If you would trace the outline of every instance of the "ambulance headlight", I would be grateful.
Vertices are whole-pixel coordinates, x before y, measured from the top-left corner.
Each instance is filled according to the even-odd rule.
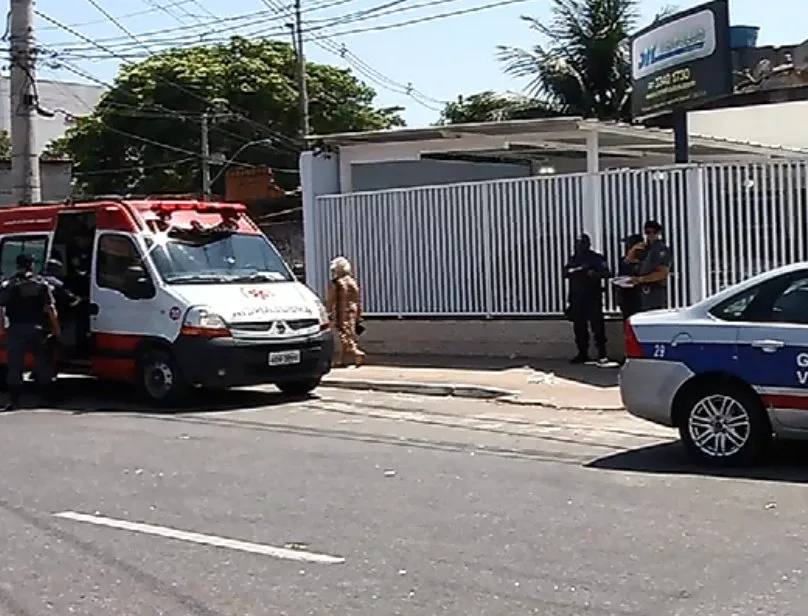
[[[230,330],[224,319],[219,315],[211,311],[206,306],[197,306],[188,310],[183,323],[182,333],[186,335],[202,336],[207,337],[227,337],[231,336]]]
[[[316,302],[319,314],[319,322],[321,330],[329,329],[330,325],[330,320],[329,315],[323,303],[317,298]]]

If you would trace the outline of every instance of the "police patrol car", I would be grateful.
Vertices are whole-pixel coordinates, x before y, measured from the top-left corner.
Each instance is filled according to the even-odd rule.
[[[297,281],[272,244],[247,215],[245,205],[187,200],[102,198],[90,203],[70,203],[4,208],[0,212],[0,268],[6,277],[16,270],[15,259],[21,252],[33,256],[38,267],[53,256],[67,265],[65,287],[87,299],[82,310],[60,315],[63,334],[60,370],[139,385],[153,403],[174,404],[192,387],[222,388],[269,383],[290,394],[303,394],[315,389],[330,368],[333,346],[327,311],[312,291]],[[0,371],[8,362],[4,333],[0,333]]]
[[[632,316],[626,324],[626,361],[620,373],[620,391],[625,406],[631,414],[658,424],[677,428],[688,452],[701,461],[717,465],[749,463],[761,454],[773,437],[808,439],[808,263],[799,263],[775,269],[728,288],[686,309],[653,311]]]

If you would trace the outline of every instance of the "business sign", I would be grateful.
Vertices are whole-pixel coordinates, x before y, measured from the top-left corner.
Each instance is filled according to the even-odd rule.
[[[668,17],[637,33],[631,40],[631,54],[633,87],[631,100],[632,116],[636,121],[670,113],[674,108],[693,108],[708,100],[731,94],[732,86],[728,0],[714,1]]]

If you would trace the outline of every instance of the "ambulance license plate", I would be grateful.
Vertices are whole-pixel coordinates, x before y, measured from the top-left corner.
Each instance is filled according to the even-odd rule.
[[[269,354],[269,360],[268,362],[270,366],[281,366],[297,364],[301,361],[300,350],[295,350],[293,351],[288,351],[274,352]]]

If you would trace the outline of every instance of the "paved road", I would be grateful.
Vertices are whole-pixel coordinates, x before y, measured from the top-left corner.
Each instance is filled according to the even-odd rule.
[[[320,399],[294,403],[269,393],[241,393],[204,402],[213,409],[165,416],[140,413],[123,392],[109,402],[81,399],[72,410],[22,411],[0,416],[3,485],[0,506],[0,614],[132,616],[149,615],[464,615],[620,616],[804,614],[808,596],[805,572],[806,455],[802,449],[787,448],[755,478],[702,476],[684,463],[669,434],[617,413],[549,412],[487,403],[322,390]]]

